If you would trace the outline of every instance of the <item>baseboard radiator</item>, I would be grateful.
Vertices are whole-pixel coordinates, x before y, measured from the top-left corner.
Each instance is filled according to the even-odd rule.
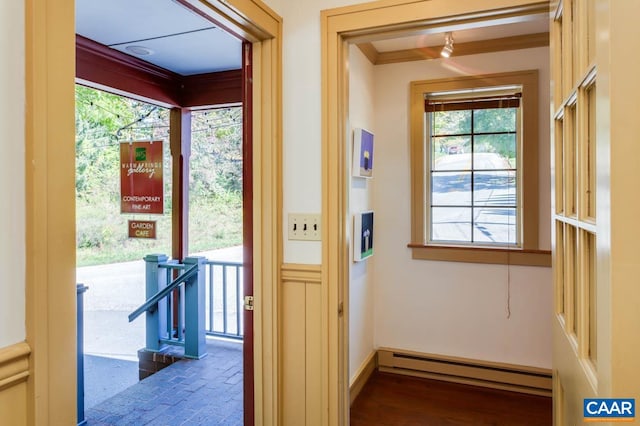
[[[386,348],[379,348],[378,353],[378,367],[379,371],[440,380],[544,396],[552,396],[552,375],[551,370],[540,368],[482,361],[437,355],[425,354]]]

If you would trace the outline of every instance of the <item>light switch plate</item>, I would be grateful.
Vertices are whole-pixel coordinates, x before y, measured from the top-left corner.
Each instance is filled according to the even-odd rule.
[[[288,240],[296,240],[319,241],[321,240],[321,214],[312,214],[290,213],[288,216]]]

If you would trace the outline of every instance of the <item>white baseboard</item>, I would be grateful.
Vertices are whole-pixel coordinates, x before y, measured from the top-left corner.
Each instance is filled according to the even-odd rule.
[[[440,380],[473,385],[550,397],[552,393],[552,372],[548,369],[474,360],[470,359],[437,355],[387,348],[380,348],[377,354],[379,371]]]

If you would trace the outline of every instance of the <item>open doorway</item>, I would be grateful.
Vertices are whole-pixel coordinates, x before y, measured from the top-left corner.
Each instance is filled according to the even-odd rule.
[[[95,421],[105,417],[111,407],[109,400],[152,373],[137,352],[145,346],[145,323],[143,317],[128,323],[126,316],[145,301],[145,255],[152,253],[172,253],[172,165],[169,138],[169,109],[83,86],[76,86],[77,118],[76,161],[77,279],[90,287],[84,295],[84,402],[88,417]],[[235,404],[242,400],[242,392],[235,387],[242,377],[242,343],[244,332],[242,312],[244,266],[243,261],[243,139],[242,107],[238,105],[202,110],[192,113],[189,188],[189,255],[206,257],[205,329],[208,336],[227,339],[227,344],[207,342],[208,352],[214,352],[218,363],[226,364],[227,376],[221,378],[237,396]],[[140,140],[152,140],[163,145],[163,168],[165,201],[161,215],[121,213],[119,186],[112,183],[119,181],[121,144]],[[154,238],[133,238],[127,229],[130,220],[154,222]]]
[[[69,351],[76,346],[76,334],[71,330],[76,318],[75,241],[75,152],[73,145],[59,142],[74,140],[74,95],[73,80],[83,66],[78,44],[74,42],[74,0],[64,0],[55,8],[48,8],[39,0],[26,16],[27,34],[27,96],[26,143],[27,161],[41,166],[28,169],[27,177],[30,189],[26,194],[27,215],[27,251],[32,254],[27,258],[26,303],[27,340],[32,352],[29,364],[32,379],[26,393],[29,418],[36,422],[51,422],[71,424],[76,420],[76,381],[69,379],[75,377],[76,362],[75,351]],[[280,240],[281,218],[276,214],[279,208],[280,139],[276,136],[281,133],[281,18],[258,1],[251,0],[240,4],[215,4],[178,0],[179,3],[189,3],[213,20],[218,20],[240,37],[251,41],[253,56],[260,59],[253,68],[253,78],[255,101],[249,109],[262,120],[255,125],[254,142],[260,148],[254,155],[256,178],[252,186],[254,193],[261,193],[260,208],[252,212],[256,223],[261,225],[252,235],[254,247],[258,248],[253,260],[255,279],[261,302],[254,312],[261,318],[255,334],[265,337],[255,343],[256,358],[262,367],[256,371],[256,403],[261,418],[275,420],[277,412],[264,407],[277,405],[278,398],[267,391],[277,385],[274,373],[279,362],[276,340],[271,337],[277,326],[277,316],[272,309],[278,298],[277,277],[271,265],[280,265],[281,253],[276,243]],[[270,97],[271,102],[263,102],[263,94]],[[265,403],[267,398],[275,404]],[[42,84],[50,81],[56,84]]]
[[[368,263],[375,262],[374,275],[364,265],[351,263],[349,238],[330,240],[324,246],[323,263],[336,265],[331,278],[342,279],[350,285],[328,294],[332,303],[347,306],[348,328],[337,324],[334,343],[342,349],[335,364],[337,375],[347,374],[351,385],[351,399],[375,368],[393,368],[395,372],[402,371],[384,358],[385,350],[393,351],[394,357],[405,350],[414,363],[420,354],[446,354],[461,358],[539,367],[550,361],[548,333],[544,325],[550,317],[548,299],[532,297],[538,294],[550,295],[550,285],[542,290],[527,284],[549,283],[549,269],[542,267],[524,274],[508,260],[499,266],[476,265],[469,261],[456,264],[417,256],[417,248],[423,248],[431,242],[414,225],[425,223],[426,218],[415,208],[428,209],[433,205],[415,200],[423,190],[405,178],[413,172],[420,182],[431,182],[415,162],[424,158],[410,143],[416,140],[422,146],[422,121],[417,132],[396,124],[407,122],[414,113],[423,119],[424,101],[407,109],[410,82],[428,78],[445,80],[489,70],[496,73],[519,70],[504,67],[540,68],[548,56],[544,34],[538,36],[538,29],[521,37],[530,44],[509,50],[538,49],[535,54],[497,52],[507,44],[496,40],[494,50],[470,54],[474,46],[489,50],[488,34],[472,43],[463,30],[490,31],[490,24],[479,16],[512,12],[492,4],[462,8],[454,13],[449,1],[432,1],[413,4],[374,6],[366,4],[323,12],[323,35],[328,42],[322,57],[327,80],[323,88],[323,119],[329,124],[323,137],[324,179],[323,215],[330,215],[324,236],[351,228],[351,214],[374,209],[377,223],[387,225],[376,230],[376,255]],[[345,153],[351,151],[353,128],[365,128],[376,136],[376,164],[385,168],[372,182],[353,178],[340,181],[333,176],[350,176],[352,166]],[[526,308],[520,307],[517,313],[531,322],[524,328],[541,330],[539,341],[527,340],[515,345],[523,352],[515,353],[504,349],[503,340],[514,323],[509,304],[512,296],[527,301]],[[536,14],[543,24],[548,18],[546,8],[531,4],[514,13],[505,23],[491,17],[499,38],[517,39],[500,24],[510,23],[521,32]],[[490,302],[478,304],[479,297],[468,297],[480,287],[483,297],[495,293]],[[506,273],[481,275],[483,269],[495,268]],[[472,329],[457,322],[474,317]],[[451,32],[455,32],[456,51],[451,53],[452,43]],[[492,350],[478,352],[488,341]],[[403,371],[418,372],[417,363]],[[488,318],[500,311],[508,312],[502,317]],[[505,285],[488,289],[500,279]],[[365,300],[375,294],[372,307]],[[470,16],[465,24],[463,9]],[[541,131],[549,126],[539,121]],[[438,166],[433,160],[426,165]],[[420,373],[433,373],[425,368]],[[512,60],[519,54],[521,61]]]
[[[243,380],[242,358],[252,366],[252,344],[242,345],[243,338],[251,342],[245,317],[243,295],[252,293],[252,214],[243,214],[244,209],[252,207],[252,165],[245,166],[244,156],[251,158],[251,131],[250,115],[242,111],[251,108],[250,65],[251,47],[178,2],[167,2],[166,9],[154,9],[154,14],[144,18],[155,20],[157,24],[138,31],[121,21],[110,21],[109,17],[119,13],[118,4],[100,6],[81,1],[77,3],[77,39],[78,81],[94,88],[77,86],[78,110],[99,112],[101,124],[76,121],[84,134],[79,138],[77,183],[86,185],[78,190],[78,276],[90,289],[85,293],[86,305],[85,347],[91,355],[86,367],[118,357],[118,365],[105,375],[96,375],[114,384],[108,392],[104,383],[86,387],[101,395],[88,395],[88,408],[108,403],[107,394],[129,384],[128,380],[119,381],[112,373],[118,370],[132,370],[127,362],[137,361],[137,377],[143,378],[165,367],[155,360],[158,352],[166,359],[175,357],[144,344],[149,328],[142,319],[126,324],[127,314],[153,297],[145,283],[145,263],[139,260],[147,254],[165,253],[170,261],[159,264],[159,269],[192,256],[205,256],[205,291],[201,295],[207,335],[234,339],[236,347],[237,372],[223,379],[240,396],[231,401],[242,420]],[[133,144],[162,145],[162,207],[152,215],[124,208],[122,193],[117,194],[122,168],[121,150]],[[186,328],[185,289],[174,291],[166,303],[175,306],[167,311],[168,339],[160,337],[162,347],[176,336],[178,345],[189,345],[182,338]],[[132,222],[153,225],[153,238],[139,238],[130,231]],[[127,5],[130,17],[142,19],[146,9],[132,9]],[[244,414],[252,417],[253,389],[249,387],[248,412]],[[101,164],[110,171],[102,177],[92,171]],[[98,28],[90,24],[96,19],[114,23]],[[109,193],[96,197],[109,205],[100,205],[95,197],[97,187]],[[109,139],[101,145],[87,129]],[[153,354],[153,362],[137,351],[142,348]],[[108,160],[86,157],[86,149]],[[102,406],[102,413],[108,413],[108,407]]]
[[[76,161],[77,279],[90,287],[84,296],[84,330],[85,408],[89,409],[134,384],[143,376],[143,367],[138,365],[138,351],[145,345],[145,326],[143,317],[128,323],[127,316],[145,301],[145,271],[144,256],[151,253],[171,253],[172,220],[171,195],[166,197],[162,215],[123,214],[120,210],[118,181],[120,144],[140,140],[152,140],[164,146],[164,193],[172,194],[171,154],[169,147],[169,109],[83,86],[76,86],[77,118]],[[240,345],[244,334],[242,313],[243,241],[243,214],[242,107],[238,105],[197,111],[192,114],[189,189],[189,239],[190,255],[204,256],[207,260],[205,304],[205,328],[207,335],[232,339]],[[154,222],[154,238],[134,238],[127,230],[129,220]]]

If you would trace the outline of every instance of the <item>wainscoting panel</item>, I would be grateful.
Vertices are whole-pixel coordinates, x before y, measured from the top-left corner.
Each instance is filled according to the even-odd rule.
[[[29,374],[29,363],[30,347],[25,343],[20,343],[0,349],[0,410],[1,416],[0,423],[15,426],[23,426],[27,424],[27,381]]]
[[[321,406],[322,397],[321,368],[322,351],[321,342],[321,270],[319,265],[304,265],[284,264],[281,271],[282,323],[282,364],[281,368],[282,380],[282,419],[284,425],[319,426],[322,417]]]

